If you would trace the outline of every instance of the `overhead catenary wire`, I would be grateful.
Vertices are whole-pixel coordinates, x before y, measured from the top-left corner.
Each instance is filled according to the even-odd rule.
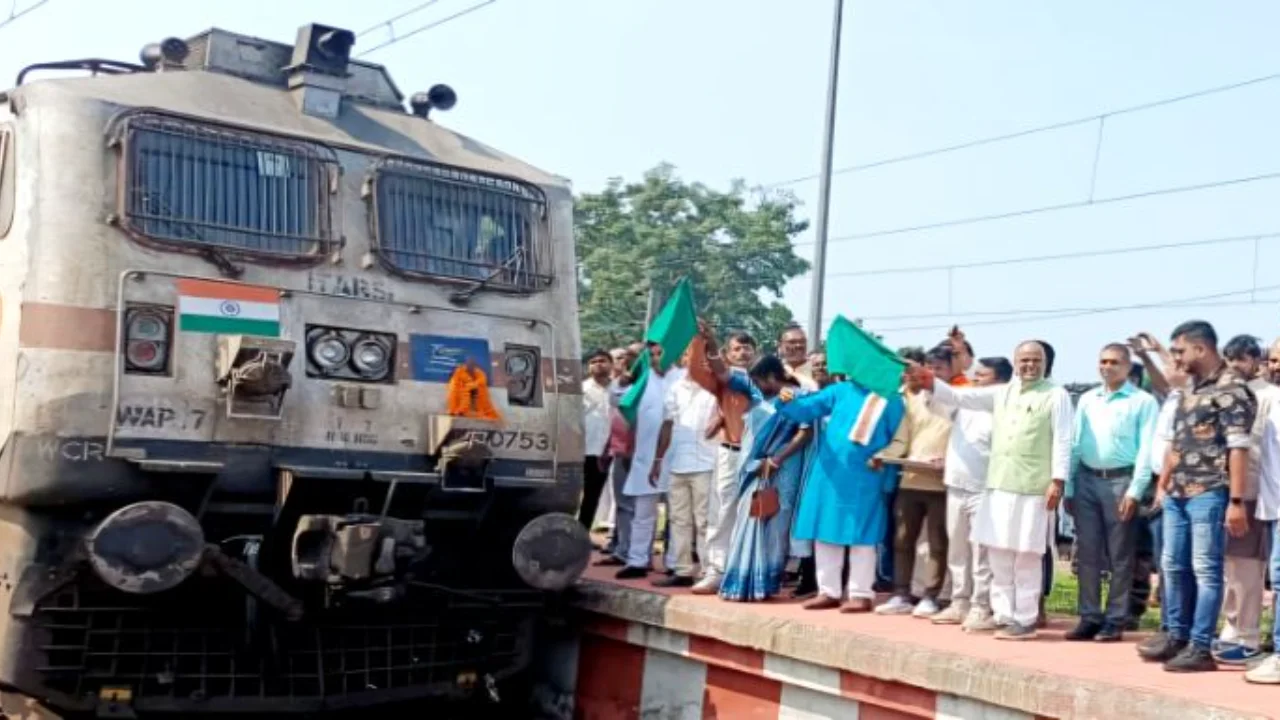
[[[357,54],[358,58],[386,48],[425,32],[461,18],[496,2],[498,0],[483,0],[464,9],[442,18],[417,27],[403,34],[395,34],[393,26],[394,22],[425,7],[434,3],[428,2],[415,9],[412,9],[390,19],[374,25],[370,29],[386,26],[391,30],[391,37],[387,40]]]
[[[19,9],[18,0],[13,0],[8,16],[0,21],[0,29],[2,29],[18,20],[37,9],[49,3],[51,0],[37,0],[31,4]]]
[[[1143,103],[1126,106],[1095,114],[1023,129],[1016,131],[973,139],[968,141],[837,168],[832,171],[833,175],[853,173],[890,165],[903,163],[1059,130],[1096,122],[1102,122],[1108,118],[1142,112],[1207,96],[1229,92],[1261,84],[1280,80],[1280,71],[1239,81],[1215,86]],[[818,174],[809,174],[790,179],[766,184],[765,188],[775,188],[818,179]]]
[[[1072,251],[1050,254],[996,258],[962,262],[893,267],[828,273],[828,277],[857,277],[896,274],[912,274],[982,268],[1008,265],[1067,260],[1206,246],[1280,238],[1280,229],[1255,233],[1237,234],[1180,241],[1175,241],[1118,248]],[[654,261],[646,267],[653,269],[660,267],[679,266],[705,259],[700,255],[696,257],[663,258]],[[716,252],[713,245],[708,252]]]
[[[973,216],[910,226],[898,227],[832,237],[829,242],[844,242],[982,223],[1108,204],[1127,202],[1155,197],[1194,192],[1212,189],[1280,179],[1280,171],[1203,183],[1150,190],[1123,195],[1054,204],[1005,212]],[[793,245],[809,244],[804,242],[798,242]]]
[[[425,1],[384,20],[361,31],[355,34],[357,38],[362,37],[376,30],[383,29],[387,29],[391,36],[395,36],[394,24],[398,21],[416,13],[441,1],[439,0],[425,0]]]
[[[1228,306],[1267,305],[1280,304],[1280,298],[1270,299],[1252,298],[1238,301],[1224,300],[1233,296],[1280,290],[1280,285],[1268,286],[1166,300],[1088,308],[1071,308],[1055,310],[1060,314],[1048,315],[1052,310],[1028,317],[981,320],[965,323],[965,327],[989,325],[1000,325],[1029,322],[1040,322],[1124,311],[1153,309]],[[918,331],[950,328],[955,323],[936,323],[927,325],[875,327],[874,331],[880,333]]]

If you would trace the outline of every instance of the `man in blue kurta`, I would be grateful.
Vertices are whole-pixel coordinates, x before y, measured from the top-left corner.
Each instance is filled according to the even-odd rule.
[[[900,396],[882,397],[852,382],[840,382],[813,394],[795,398],[780,410],[784,416],[799,423],[812,424],[822,418],[828,418],[822,433],[817,438],[817,455],[805,483],[791,533],[796,540],[814,541],[818,596],[804,605],[806,609],[827,609],[840,606],[843,598],[849,598],[841,612],[868,612],[872,607],[876,562],[876,545],[886,536],[888,494],[892,489],[889,472],[872,468],[872,457],[889,445],[905,411]],[[842,573],[847,556],[849,567],[847,587],[842,587]]]

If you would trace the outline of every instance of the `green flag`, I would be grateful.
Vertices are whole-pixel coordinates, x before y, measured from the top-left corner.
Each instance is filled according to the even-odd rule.
[[[659,363],[664,372],[668,370],[678,361],[697,333],[697,319],[691,283],[685,278],[680,280],[669,299],[652,321],[646,333],[645,339],[647,343],[656,343],[661,347],[662,353]],[[619,410],[631,425],[635,425],[638,406],[647,385],[650,367],[647,347],[633,368],[636,380],[619,404]]]
[[[897,393],[901,385],[901,377],[906,364],[895,352],[843,316],[837,316],[829,329],[826,343],[828,372],[843,375],[870,391],[888,398]]]

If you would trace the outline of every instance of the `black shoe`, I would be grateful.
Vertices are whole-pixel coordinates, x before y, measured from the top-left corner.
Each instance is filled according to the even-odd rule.
[[[1137,644],[1136,649],[1141,654],[1145,649],[1154,648],[1160,646],[1168,641],[1167,634],[1162,630],[1151,635]]]
[[[816,568],[814,558],[802,558],[799,563],[798,573],[799,577],[798,583],[791,593],[791,598],[803,599],[816,595],[818,588],[816,580]]]
[[[675,575],[672,575],[654,580],[651,584],[655,587],[662,588],[686,588],[694,586],[694,579],[690,577]]]
[[[1104,643],[1112,643],[1122,641],[1123,637],[1123,630],[1113,625],[1105,625],[1093,638],[1095,642]]]
[[[1175,639],[1165,635],[1160,635],[1160,641],[1147,645],[1140,646],[1138,650],[1139,655],[1145,660],[1155,662],[1168,662],[1188,647],[1188,640]]]
[[[1064,640],[1071,641],[1084,641],[1093,640],[1103,628],[1100,624],[1088,621],[1082,621],[1064,634]]]
[[[643,568],[631,566],[626,566],[620,570],[615,574],[615,578],[621,580],[644,578],[648,575],[649,571],[647,568]]]
[[[611,555],[594,562],[593,565],[602,567],[615,566],[621,566],[625,565],[625,561],[615,556]]]
[[[1174,657],[1164,663],[1164,670],[1168,672],[1190,673],[1195,672],[1209,672],[1218,670],[1217,665],[1209,649],[1188,645]]]

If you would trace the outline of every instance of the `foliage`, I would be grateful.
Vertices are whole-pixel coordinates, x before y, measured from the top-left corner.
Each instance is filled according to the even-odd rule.
[[[809,225],[794,216],[798,201],[788,192],[749,191],[743,181],[735,181],[728,192],[720,192],[699,183],[687,183],[677,177],[672,166],[663,164],[645,174],[638,184],[612,179],[601,193],[582,194],[575,202],[575,227],[579,269],[578,287],[584,348],[613,347],[641,337],[650,286],[653,290],[655,313],[683,275],[693,282],[699,315],[715,325],[722,336],[732,330],[747,330],[760,341],[772,344],[793,315],[780,300],[784,283],[809,269],[809,263],[795,254],[791,241]]]

